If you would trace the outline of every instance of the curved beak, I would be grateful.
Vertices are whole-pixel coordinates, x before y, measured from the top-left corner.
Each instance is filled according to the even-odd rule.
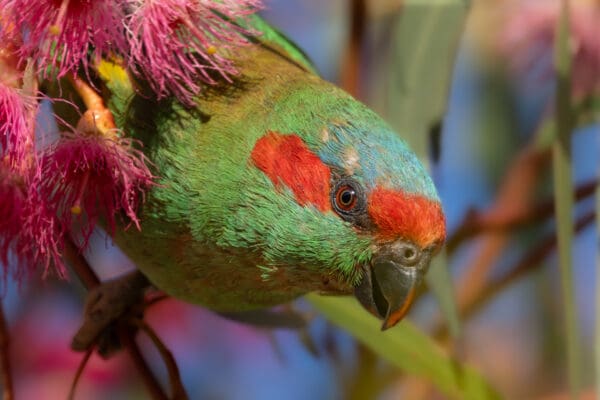
[[[428,268],[432,253],[430,249],[421,249],[412,244],[399,241],[382,247],[366,269],[363,279],[355,289],[355,295],[361,304],[370,312],[377,317],[383,320],[382,330],[388,329],[396,325],[407,313],[415,297],[416,292]]]

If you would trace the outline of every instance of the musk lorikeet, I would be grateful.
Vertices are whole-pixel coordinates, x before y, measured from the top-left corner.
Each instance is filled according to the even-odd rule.
[[[401,138],[380,117],[340,89],[320,78],[301,52],[270,26],[257,17],[251,19],[251,28],[262,33],[250,39],[256,43],[231,56],[241,73],[232,82],[204,88],[197,98],[196,107],[188,107],[172,99],[157,102],[144,95],[142,81],[134,92],[130,80],[106,63],[99,70],[112,96],[108,101],[120,126],[144,144],[144,151],[156,168],[159,184],[149,191],[140,214],[141,230],[129,229],[116,233],[115,241],[154,285],[174,297],[224,313],[251,310],[277,305],[314,291],[326,294],[354,294],[367,310],[382,320],[384,329],[395,325],[406,313],[433,254],[441,247],[445,237],[445,220],[436,190],[423,166]]]

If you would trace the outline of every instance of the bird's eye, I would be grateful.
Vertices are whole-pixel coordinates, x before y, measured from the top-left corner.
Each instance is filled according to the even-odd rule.
[[[355,206],[357,202],[357,195],[356,190],[352,187],[348,185],[345,185],[338,188],[335,199],[338,207],[343,210],[348,211],[352,210]]]
[[[366,207],[366,197],[362,186],[355,180],[349,177],[345,177],[339,179],[333,186],[331,196],[332,208],[344,219],[353,223],[358,222],[357,218],[360,218],[365,213]]]

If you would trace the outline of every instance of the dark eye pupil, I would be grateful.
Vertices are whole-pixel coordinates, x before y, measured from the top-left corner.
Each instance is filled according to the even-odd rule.
[[[345,190],[341,193],[340,200],[343,205],[347,205],[351,204],[353,200],[355,195],[355,191],[350,189],[346,189],[348,190]]]
[[[333,209],[344,219],[352,222],[355,216],[361,214],[364,210],[364,194],[360,185],[352,179],[347,178],[339,181],[331,193],[331,201]]]

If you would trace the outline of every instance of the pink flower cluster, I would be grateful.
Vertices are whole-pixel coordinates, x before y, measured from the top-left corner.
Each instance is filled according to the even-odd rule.
[[[35,165],[31,165],[27,169],[18,171],[2,163],[0,170],[0,261],[3,265],[5,278],[10,264],[14,265],[13,274],[16,278],[20,279],[34,272],[39,265],[43,266],[46,273],[52,261],[57,268],[59,275],[64,275],[63,263],[60,257],[64,232],[49,203],[44,200],[37,188],[41,178]]]
[[[57,78],[63,77],[67,72],[76,72],[81,65],[87,69],[88,54],[93,51],[99,56],[106,55],[113,51],[126,50],[126,43],[121,22],[124,17],[122,10],[123,1],[71,0],[0,0],[0,7],[17,29],[12,29],[11,34],[20,34],[23,30],[27,30],[27,37],[18,50],[21,61],[31,57],[37,61],[40,72],[44,77],[50,77],[52,72],[57,72]]]
[[[258,0],[0,0],[0,263],[4,265],[4,277],[8,271],[7,265],[17,266],[11,272],[18,278],[26,277],[41,265],[46,273],[53,264],[60,276],[65,274],[62,257],[66,239],[81,236],[80,250],[85,247],[97,222],[102,219],[109,233],[114,233],[119,217],[140,229],[137,209],[155,180],[136,141],[122,137],[123,132],[110,132],[84,124],[61,136],[52,146],[44,147],[36,142],[35,123],[42,94],[36,90],[40,79],[54,80],[58,78],[89,79],[99,57],[118,57],[130,72],[148,83],[157,97],[174,96],[189,106],[204,85],[230,80],[237,71],[230,57],[237,47],[248,44],[250,31],[242,27],[246,18],[262,5]],[[80,110],[83,115],[101,115],[103,110],[91,110],[92,114]]]
[[[144,154],[133,146],[134,142],[130,139],[121,138],[116,140],[97,135],[68,134],[56,145],[52,146],[42,154],[41,171],[44,178],[39,187],[40,194],[53,206],[58,219],[65,227],[69,227],[74,218],[86,217],[80,221],[85,246],[99,217],[103,217],[109,233],[114,234],[116,227],[116,217],[118,212],[122,212],[139,230],[140,226],[136,213],[137,207],[141,201],[145,189],[152,185],[152,175],[147,166]]]
[[[0,0],[0,9],[12,24],[6,24],[0,36],[4,40],[11,39],[26,32],[27,38],[17,52],[22,63],[30,57],[37,61],[38,72],[45,77],[61,77],[70,72],[88,71],[89,63],[102,56],[117,55],[123,58],[130,71],[148,82],[159,98],[173,94],[188,105],[192,105],[192,97],[201,90],[200,82],[214,84],[218,75],[227,80],[238,71],[225,53],[249,43],[245,36],[250,32],[239,25],[236,21],[247,17],[261,7],[261,0],[8,0]]]
[[[117,225],[117,219],[120,213],[139,229],[140,225],[136,212],[145,192],[153,183],[154,178],[147,166],[145,157],[141,151],[135,148],[131,139],[112,139],[97,135],[84,135],[80,131],[64,135],[59,141],[41,151],[30,154],[33,158],[19,169],[14,168],[5,163],[0,163],[0,262],[4,264],[6,274],[9,263],[18,266],[12,271],[16,278],[21,279],[42,266],[45,274],[53,264],[59,276],[64,276],[64,266],[61,256],[68,235],[80,235],[83,239],[79,245],[80,249],[85,248],[97,222],[102,217],[110,234],[114,233]]]
[[[16,166],[21,164],[29,149],[33,144],[33,123],[32,118],[35,114],[37,106],[36,100],[29,96],[23,94],[21,90],[6,85],[0,82],[0,130],[3,134],[0,135],[0,148],[5,159],[3,162]]]
[[[127,26],[130,34],[130,66],[147,80],[159,98],[174,94],[185,103],[192,103],[192,96],[200,91],[200,83],[214,84],[218,75],[229,82],[229,76],[237,73],[236,68],[231,61],[219,53],[219,50],[229,50],[249,43],[244,35],[248,32],[231,21],[254,12],[259,2],[251,0],[239,1],[226,0],[218,2],[210,0],[189,1],[185,0],[137,0],[137,11],[130,15]]]
[[[560,1],[554,0],[530,1],[518,1],[509,11],[503,28],[501,40],[501,50],[508,58],[511,69],[517,74],[524,75],[532,71],[540,71],[540,66],[544,69],[542,77],[552,78],[553,74],[552,58],[557,22],[561,10]],[[573,95],[577,98],[600,92],[600,8],[596,3],[579,1],[571,2],[570,23],[571,43],[573,70],[572,75]]]

